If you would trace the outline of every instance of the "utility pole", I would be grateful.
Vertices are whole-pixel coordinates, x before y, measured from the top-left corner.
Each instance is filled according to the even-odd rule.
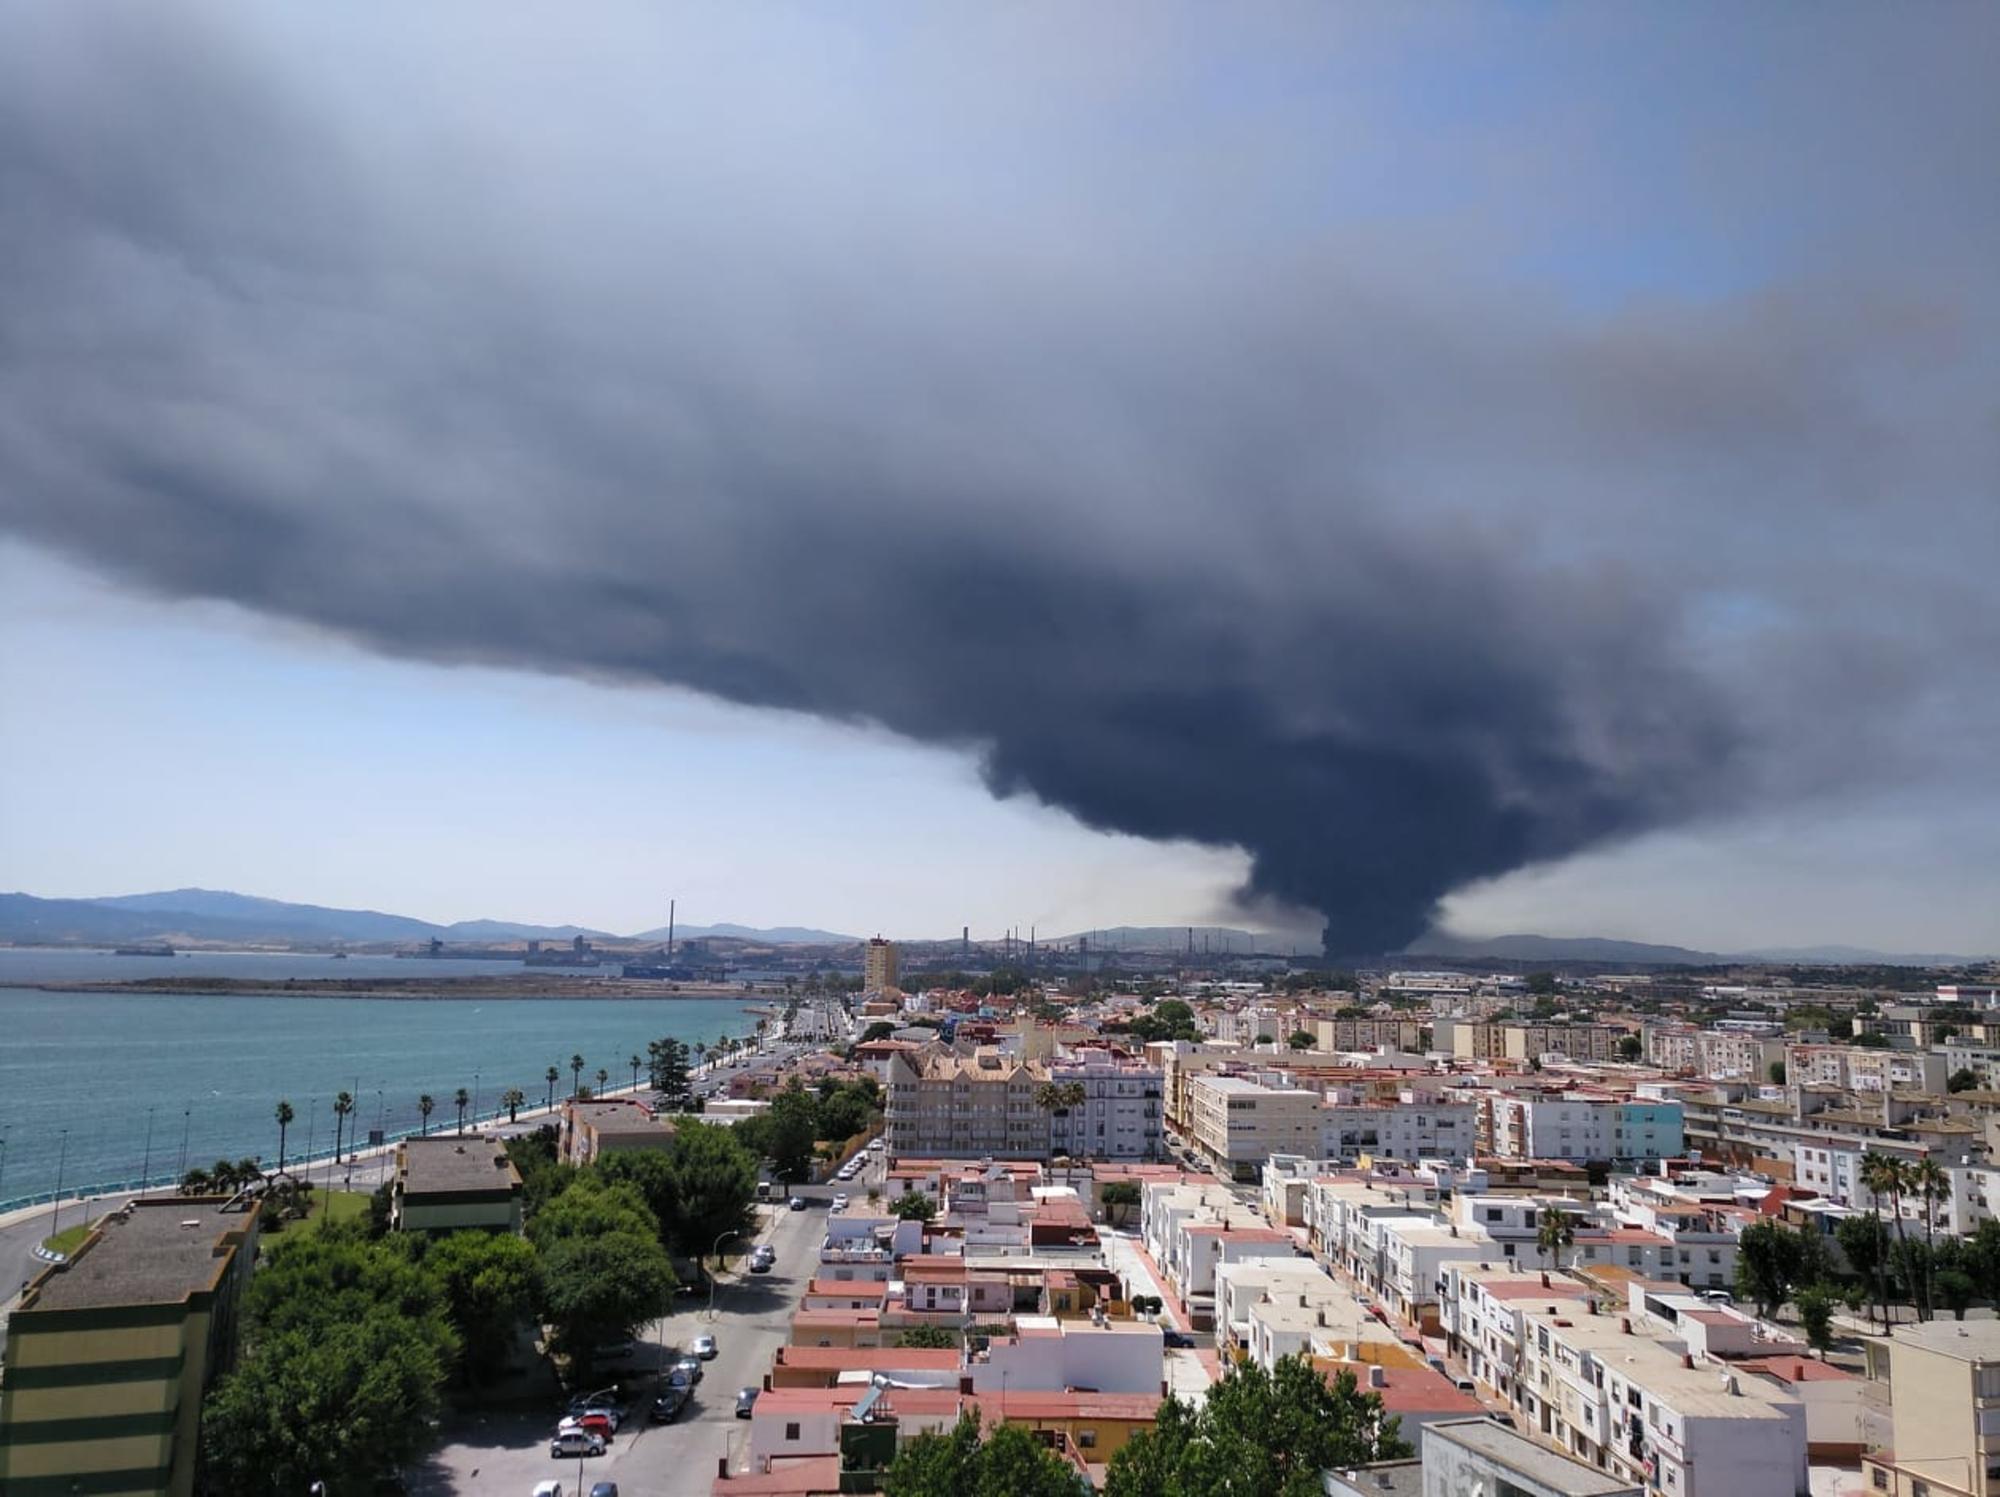
[[[52,1221],[51,1236],[56,1235],[59,1230],[63,1180],[66,1164],[67,1140],[69,1129],[61,1129],[61,1146],[54,1202],[55,1214]]]
[[[144,1154],[140,1179],[140,1195],[144,1197],[149,1182],[151,1142],[156,1107],[149,1106],[147,1110],[147,1124],[145,1138]]]
[[[184,1179],[187,1172],[187,1160],[191,1130],[191,1105],[184,1107],[184,1125],[183,1138],[181,1146],[177,1179]]]

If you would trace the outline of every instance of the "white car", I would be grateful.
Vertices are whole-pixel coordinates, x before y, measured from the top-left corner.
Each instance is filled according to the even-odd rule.
[[[836,1212],[843,1210],[847,1207],[850,1198],[844,1193],[837,1193],[832,1197],[831,1209]]]
[[[604,1454],[605,1442],[599,1436],[579,1430],[563,1430],[552,1439],[550,1452],[552,1459],[585,1455],[596,1456]]]
[[[718,1353],[718,1347],[715,1337],[709,1334],[702,1334],[695,1337],[691,1343],[689,1349],[692,1355],[703,1360],[713,1359]]]

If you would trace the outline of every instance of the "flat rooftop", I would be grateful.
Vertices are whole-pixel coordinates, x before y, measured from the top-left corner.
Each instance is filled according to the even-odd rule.
[[[407,1193],[416,1194],[477,1191],[509,1192],[520,1184],[519,1177],[498,1140],[448,1137],[407,1139],[400,1144],[401,1172]]]
[[[1640,1489],[1540,1446],[1490,1420],[1484,1418],[1432,1423],[1423,1427],[1421,1438],[1426,1445],[1433,1439],[1444,1440],[1491,1460],[1494,1464],[1570,1497],[1628,1497]]]
[[[2000,1361],[2000,1321],[1991,1320],[1939,1321],[1895,1326],[1893,1334],[1893,1342],[1917,1346],[1934,1353],[1958,1357],[1968,1361]]]
[[[99,1221],[99,1234],[64,1265],[52,1266],[39,1276],[18,1313],[177,1303],[213,1285],[230,1256],[220,1249],[225,1238],[249,1230],[255,1223],[254,1211],[220,1211],[221,1198],[165,1199],[135,1202],[126,1220],[117,1211]]]

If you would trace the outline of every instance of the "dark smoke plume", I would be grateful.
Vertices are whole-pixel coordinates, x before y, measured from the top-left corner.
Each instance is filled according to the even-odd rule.
[[[1917,699],[1989,628],[1954,610],[1977,586],[1957,563],[1995,540],[1975,476],[1993,455],[1963,351],[1991,308],[1940,291],[1921,309],[1838,285],[1599,316],[1494,274],[1452,236],[1409,254],[1300,225],[1275,242],[1222,221],[1241,184],[1199,151],[1105,165],[1064,131],[1040,140],[1007,88],[956,77],[957,115],[918,84],[952,49],[911,64],[923,100],[869,100],[804,41],[781,51],[787,86],[747,102],[709,74],[711,51],[749,66],[722,19],[705,46],[661,36],[640,10],[579,38],[553,13],[518,37],[430,19],[397,43],[327,13],[297,37],[222,9],[208,28],[134,9],[44,7],[0,66],[0,511],[11,531],[166,595],[224,598],[404,655],[687,686],[734,701],[863,722],[978,753],[996,793],[1028,792],[1098,828],[1247,849],[1251,895],[1322,912],[1332,952],[1394,950],[1466,883],[1759,800],[1836,789],[1888,762],[1865,718]],[[1891,630],[1851,601],[1867,576],[1923,585]],[[1989,214],[1957,227],[1953,253],[1991,247]],[[1836,156],[1802,104],[1800,150]],[[987,66],[1037,68],[1031,46]]]

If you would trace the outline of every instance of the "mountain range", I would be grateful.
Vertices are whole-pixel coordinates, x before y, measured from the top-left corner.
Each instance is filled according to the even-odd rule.
[[[664,942],[668,928],[660,926],[627,936],[579,925],[546,925],[486,919],[440,924],[391,913],[294,903],[229,892],[193,888],[87,899],[45,899],[23,893],[0,893],[0,941],[21,944],[117,944],[160,941],[215,944],[413,944],[435,939],[456,943],[584,938],[595,941]],[[1891,953],[1844,945],[1774,948],[1728,953],[1605,938],[1565,938],[1528,934],[1471,938],[1433,929],[1397,955],[1410,960],[1466,961],[1483,958],[1520,962],[1582,961],[1637,965],[1712,965],[1736,961],[1839,965],[1955,966],[1980,959],[1948,953]],[[727,923],[675,926],[676,939],[732,939],[765,944],[854,945],[862,938],[805,926],[756,927]],[[1189,926],[1118,926],[1049,938],[1045,945],[1070,945],[1087,936],[1093,947],[1168,952],[1186,949]],[[1195,926],[1193,941],[1211,952],[1304,950],[1297,936],[1218,926]]]

